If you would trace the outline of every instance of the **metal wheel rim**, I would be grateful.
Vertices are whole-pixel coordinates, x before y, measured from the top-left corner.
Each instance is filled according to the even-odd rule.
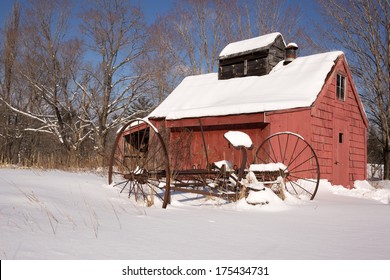
[[[125,189],[128,193],[129,197],[134,197],[136,201],[140,201],[147,204],[151,202],[154,197],[158,197],[162,202],[162,207],[165,208],[170,201],[170,173],[168,152],[164,141],[158,130],[149,121],[141,119],[135,119],[125,124],[118,132],[111,153],[109,164],[108,179],[108,183],[120,188],[122,193]],[[124,132],[132,128],[134,131],[124,137]],[[147,143],[147,147],[143,146]]]
[[[310,200],[314,199],[318,189],[320,178],[320,170],[318,158],[312,146],[301,136],[295,133],[289,132],[280,132],[267,137],[258,148],[255,155],[254,163],[274,163],[281,162],[286,166],[285,189],[291,194],[297,197],[307,196]],[[305,178],[305,173],[308,173],[312,174],[312,178]],[[291,153],[290,153],[288,149],[292,149]]]

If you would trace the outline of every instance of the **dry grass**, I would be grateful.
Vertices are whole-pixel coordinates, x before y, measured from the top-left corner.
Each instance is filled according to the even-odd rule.
[[[30,168],[46,170],[61,170],[73,172],[85,171],[104,172],[107,174],[107,166],[101,167],[103,166],[102,161],[105,165],[109,160],[102,160],[102,158],[98,156],[92,157],[91,158],[75,159],[58,156],[59,155],[42,156],[38,154],[38,155],[28,159],[21,159],[20,162],[16,164],[9,162],[4,161],[0,162],[0,168],[3,167]]]

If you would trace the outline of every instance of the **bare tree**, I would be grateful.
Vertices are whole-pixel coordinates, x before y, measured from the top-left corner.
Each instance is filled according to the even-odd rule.
[[[170,23],[165,27],[169,29],[163,32],[171,33],[174,40],[174,48],[172,49],[177,57],[183,71],[183,75],[206,73],[211,72],[216,69],[218,62],[218,56],[223,47],[227,42],[227,32],[223,29],[231,23],[225,21],[231,18],[231,9],[229,4],[234,5],[235,1],[209,0],[188,0],[177,2],[174,9],[167,16],[165,20]]]
[[[319,1],[324,12],[324,16],[327,21],[327,29],[322,29],[322,34],[326,36],[330,41],[339,46],[347,52],[348,60],[363,102],[366,108],[366,112],[370,120],[370,124],[377,132],[371,135],[377,135],[378,141],[381,145],[384,167],[384,179],[390,179],[390,43],[389,39],[390,35],[390,7],[389,0],[378,0],[374,1],[358,0],[323,0]]]
[[[21,47],[18,63],[19,86],[24,87],[15,98],[3,101],[6,105],[20,116],[30,119],[29,126],[24,128],[24,131],[32,131],[52,135],[58,140],[58,144],[62,146],[76,158],[81,144],[86,140],[90,133],[85,127],[90,125],[79,117],[78,110],[80,105],[75,86],[72,81],[77,71],[81,53],[81,42],[76,39],[67,39],[68,21],[71,9],[66,1],[36,0],[31,0],[25,8],[25,15],[22,28]]]
[[[270,1],[264,0],[245,0],[241,1],[229,0],[177,0],[173,9],[166,15],[158,19],[151,29],[151,39],[156,49],[151,55],[150,60],[154,62],[155,68],[148,67],[155,81],[161,81],[160,88],[172,81],[174,86],[184,76],[217,71],[219,54],[228,43],[278,31],[288,38],[301,39],[303,34],[299,24],[300,6],[291,6],[287,0]],[[171,71],[157,71],[164,68],[162,61],[167,61]],[[169,76],[164,78],[160,76],[165,73]]]
[[[234,16],[231,20],[230,34],[229,42],[236,40],[240,40],[249,38],[274,32],[280,32],[286,39],[293,40],[302,40],[301,32],[303,33],[300,22],[302,18],[300,5],[297,1],[293,3],[285,0],[276,0],[272,1],[264,0],[247,0],[245,1],[233,1],[233,3],[228,3],[227,11],[231,10]]]
[[[147,43],[147,47],[146,59],[142,62],[142,66],[148,75],[148,81],[147,85],[152,98],[151,98],[155,106],[161,103],[180,81],[183,77],[183,73],[188,73],[188,66],[182,63],[182,59],[180,53],[177,51],[175,41],[175,32],[169,27],[170,23],[169,17],[159,17],[149,28],[149,35]]]
[[[87,48],[94,56],[90,67],[84,69],[85,84],[78,82],[79,90],[83,91],[91,106],[86,115],[93,131],[96,142],[96,147],[103,156],[106,152],[107,136],[110,130],[131,117],[128,113],[130,104],[144,93],[143,88],[146,82],[146,76],[136,62],[145,52],[144,45],[146,37],[146,29],[142,13],[139,8],[131,5],[129,1],[121,0],[97,0],[81,15],[82,21],[81,31],[85,35]]]
[[[20,6],[16,3],[13,7],[12,13],[7,20],[6,23],[4,35],[4,42],[1,54],[2,75],[0,81],[0,133],[1,145],[0,150],[1,156],[0,158],[2,162],[17,163],[17,147],[20,143],[20,138],[18,134],[18,117],[6,106],[5,102],[10,102],[12,95],[12,90],[15,79],[15,62],[18,51],[18,46],[20,19]]]

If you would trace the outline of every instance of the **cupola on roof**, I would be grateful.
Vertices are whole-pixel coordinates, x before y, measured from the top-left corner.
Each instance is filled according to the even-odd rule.
[[[286,46],[283,38],[281,34],[277,32],[249,39],[228,44],[220,53],[219,60],[218,79],[228,79],[240,77],[255,76],[260,76],[269,74],[273,67],[281,61],[285,59],[285,52]]]

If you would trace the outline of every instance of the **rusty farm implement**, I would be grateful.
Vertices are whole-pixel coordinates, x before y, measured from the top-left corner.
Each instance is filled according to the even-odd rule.
[[[165,129],[159,129],[149,121],[144,119],[136,119],[126,124],[118,131],[111,154],[109,164],[108,183],[119,188],[131,198],[144,205],[152,206],[155,198],[161,199],[163,209],[171,202],[171,193],[192,193],[206,196],[217,197],[230,201],[234,201],[246,197],[249,191],[262,191],[258,184],[251,184],[247,182],[254,180],[271,189],[283,200],[287,194],[302,199],[314,199],[318,188],[320,176],[320,169],[317,157],[313,149],[305,139],[299,135],[291,132],[281,132],[268,136],[256,147],[248,135],[239,131],[229,131],[224,134],[225,141],[241,153],[241,161],[237,166],[224,159],[216,162],[209,162],[206,145],[201,122],[199,120],[207,163],[204,169],[199,166],[177,170],[174,157],[183,151],[171,144],[169,130]],[[248,150],[254,155],[252,159],[248,159]],[[179,161],[185,161],[184,157]]]

